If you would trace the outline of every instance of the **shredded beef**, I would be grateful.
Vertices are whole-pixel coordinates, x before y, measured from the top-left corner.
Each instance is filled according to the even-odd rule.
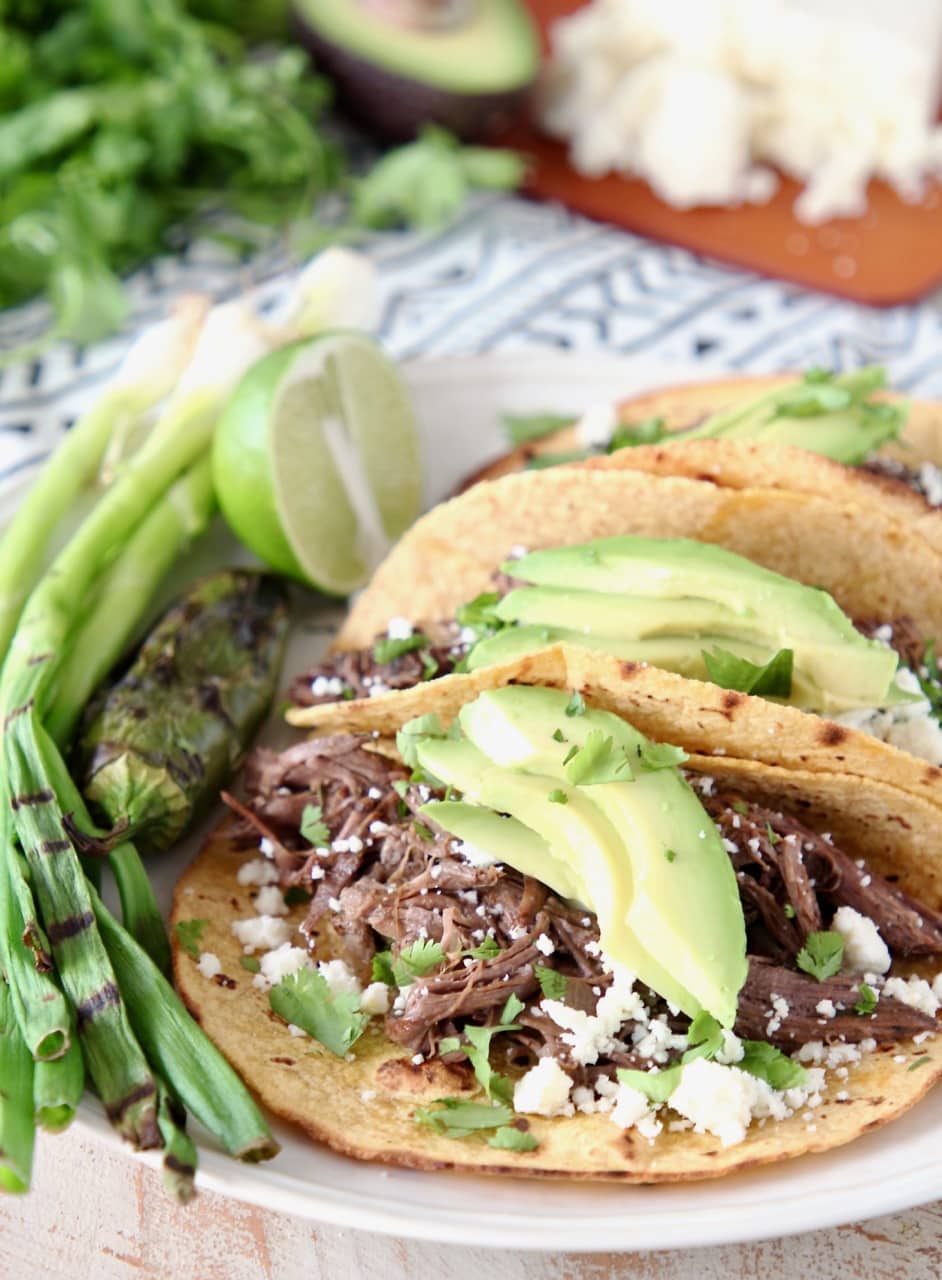
[[[750,957],[747,981],[740,992],[735,1032],[743,1038],[768,1041],[789,1052],[810,1041],[858,1043],[872,1037],[878,1044],[890,1043],[936,1028],[936,1019],[891,998],[881,996],[872,1014],[860,1015],[853,1008],[861,998],[860,986],[863,980],[859,975],[838,975],[820,982],[802,973],[779,966],[761,957]],[[834,1005],[835,1015],[828,1018],[817,1007],[828,1000]],[[774,1001],[784,1001],[783,1014],[776,1013]]]
[[[877,479],[881,484],[893,487],[901,485],[915,493],[926,502],[928,507],[934,507],[935,503],[930,496],[919,469],[912,468],[897,459],[880,455],[873,455],[862,464],[858,464],[856,468]]]
[[[913,671],[918,671],[925,661],[926,641],[913,619],[906,616],[888,620],[873,619],[853,620],[857,630],[870,639],[875,639],[886,633],[882,630],[888,625],[892,633],[888,642],[893,649],[899,656],[903,665]]]
[[[558,898],[543,885],[506,866],[474,866],[460,854],[458,843],[419,810],[433,795],[428,786],[408,782],[404,767],[376,751],[365,736],[336,735],[297,744],[285,752],[255,751],[246,765],[249,804],[229,799],[239,818],[237,833],[245,843],[267,838],[284,889],[301,887],[312,896],[302,930],[312,951],[325,939],[367,980],[376,951],[390,949],[395,957],[416,942],[439,942],[446,959],[404,989],[385,1022],[389,1037],[414,1052],[435,1053],[443,1037],[461,1037],[465,1024],[495,1025],[511,993],[524,1002],[514,1029],[495,1038],[495,1052],[509,1065],[524,1067],[548,1054],[561,1061],[577,1083],[589,1083],[621,1066],[651,1066],[632,1047],[631,1025],[622,1028],[620,1043],[589,1067],[574,1063],[563,1031],[540,1009],[539,965],[554,969],[566,978],[565,1004],[591,1014],[612,977],[603,970],[596,915]],[[919,905],[883,878],[858,866],[830,841],[793,818],[695,778],[704,804],[724,839],[739,885],[747,928],[749,975],[740,997],[736,1031],[746,1038],[770,1041],[789,1051],[810,1040],[887,1043],[935,1027],[935,1020],[891,998],[881,998],[870,1015],[857,1014],[861,979],[843,974],[819,983],[796,968],[796,958],[809,934],[827,928],[836,908],[847,904],[874,920],[891,951],[900,956],[942,952],[942,915]],[[648,992],[649,1015],[661,1017],[673,1032],[683,1032],[688,1021]],[[310,805],[327,830],[318,834],[317,848],[299,833]],[[836,1016],[826,1017],[817,1005],[830,999]],[[463,1059],[461,1049],[448,1053],[448,1061]]]
[[[400,655],[388,662],[376,661],[374,648],[330,653],[315,667],[295,679],[288,691],[289,699],[297,706],[311,706],[338,701],[342,697],[367,698],[374,684],[384,691],[410,688],[430,678],[450,673],[463,652],[458,643],[458,627],[453,623],[436,628],[436,640]],[[330,693],[315,695],[312,685],[319,676],[342,681],[345,694]]]

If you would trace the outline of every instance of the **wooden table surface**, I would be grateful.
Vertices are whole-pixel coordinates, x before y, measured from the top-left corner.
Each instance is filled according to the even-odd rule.
[[[942,1272],[942,1203],[860,1224],[761,1243],[674,1252],[580,1255],[543,1254],[419,1243],[312,1224],[292,1216],[258,1209],[211,1193],[202,1193],[188,1207],[178,1208],[164,1195],[158,1174],[80,1134],[73,1132],[40,1142],[34,1189],[28,1197],[0,1199],[0,1279],[40,1275],[45,1280],[332,1280],[481,1280],[482,1276],[511,1280],[718,1280],[937,1280]]]

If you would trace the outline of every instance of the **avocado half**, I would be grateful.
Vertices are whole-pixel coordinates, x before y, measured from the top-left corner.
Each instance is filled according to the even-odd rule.
[[[292,17],[295,37],[311,51],[316,63],[334,79],[339,103],[365,126],[389,139],[402,140],[413,137],[424,123],[437,123],[463,138],[482,136],[504,127],[519,110],[537,74],[540,58],[538,36],[530,15],[521,0],[293,0]]]

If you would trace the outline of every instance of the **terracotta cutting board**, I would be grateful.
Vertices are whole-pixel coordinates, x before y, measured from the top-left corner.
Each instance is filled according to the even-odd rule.
[[[798,222],[791,209],[800,186],[785,178],[774,198],[766,205],[679,211],[662,202],[644,182],[612,176],[597,180],[583,178],[569,167],[565,147],[541,135],[530,125],[516,126],[503,141],[528,153],[534,160],[527,188],[532,195],[557,200],[577,211],[660,241],[676,244],[715,259],[868,304],[886,306],[915,301],[942,285],[942,183],[931,183],[920,205],[905,204],[885,183],[871,183],[868,212],[860,219],[838,219],[813,228]],[[528,0],[545,40],[552,21],[578,8],[583,0]]]

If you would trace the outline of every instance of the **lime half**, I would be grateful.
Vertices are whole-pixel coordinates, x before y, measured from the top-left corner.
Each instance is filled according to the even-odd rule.
[[[267,355],[247,372],[226,408],[215,434],[213,461],[215,487],[226,519],[240,540],[275,569],[334,595],[344,596],[364,583],[392,544],[416,518],[420,510],[422,483],[418,431],[409,394],[396,368],[374,341],[356,332],[325,333]]]

